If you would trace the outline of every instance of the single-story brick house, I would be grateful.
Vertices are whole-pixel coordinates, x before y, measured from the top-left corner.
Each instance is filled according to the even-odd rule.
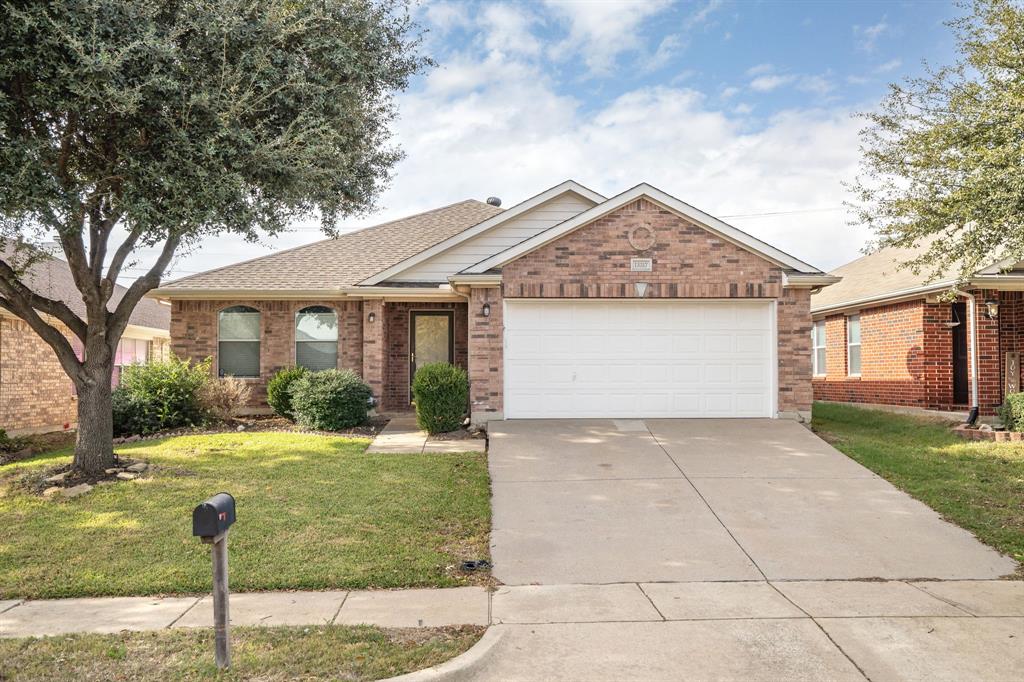
[[[74,428],[77,424],[77,398],[73,383],[66,375],[51,347],[21,319],[6,311],[0,309],[0,427],[12,435],[49,432]],[[170,307],[157,301],[144,299],[137,306],[117,348],[113,381],[117,382],[122,366],[167,358],[169,354]],[[86,315],[85,307],[67,262],[52,256],[34,264],[21,276],[24,283],[39,295],[62,301],[81,317]],[[82,345],[79,339],[55,320],[47,320],[62,329],[73,345],[81,354]],[[112,296],[112,306],[116,304],[127,289],[117,286]]]
[[[924,244],[912,249],[884,248],[832,271],[842,281],[811,296],[814,394],[816,400],[864,403],[968,413],[975,399],[982,415],[993,415],[1007,393],[1019,391],[1022,378],[1019,357],[1024,348],[1024,265],[1000,262],[981,269],[950,301],[950,293],[957,284],[953,270],[932,280],[899,266],[923,252]],[[972,366],[977,366],[977,384]]]
[[[265,407],[265,382],[280,368],[292,365],[349,368],[363,375],[385,413],[410,409],[410,378],[419,364],[446,360],[469,370],[472,419],[560,417],[798,417],[808,415],[812,398],[810,378],[810,293],[835,278],[645,183],[609,198],[568,180],[504,211],[494,201],[467,200],[410,217],[167,283],[151,294],[172,302],[172,352],[196,360],[213,356],[217,372],[245,377],[254,384],[254,409]]]

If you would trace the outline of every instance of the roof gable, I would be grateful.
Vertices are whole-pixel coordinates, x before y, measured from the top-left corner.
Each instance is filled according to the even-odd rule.
[[[674,212],[722,238],[783,268],[801,273],[820,273],[821,270],[795,258],[708,214],[646,183],[642,183],[588,210],[506,250],[463,270],[466,274],[479,274],[497,268],[592,222],[633,201],[646,198]]]
[[[450,253],[458,247],[515,220],[521,220],[551,204],[559,199],[570,195],[582,198],[584,205],[588,207],[604,202],[606,198],[572,180],[567,180],[519,203],[496,215],[411,256],[363,280],[360,285],[375,285],[388,280],[422,280],[423,276],[416,273],[423,270],[416,267],[430,260]],[[463,260],[467,265],[480,260],[481,253],[475,259]],[[453,275],[462,268],[457,266],[445,275]],[[574,214],[583,208],[579,207],[568,212]],[[481,244],[481,250],[495,247]],[[563,219],[566,214],[564,210],[558,217]],[[493,252],[497,252],[504,249],[500,246]],[[460,259],[450,259],[457,263]],[[543,225],[539,229],[543,229],[547,226]]]

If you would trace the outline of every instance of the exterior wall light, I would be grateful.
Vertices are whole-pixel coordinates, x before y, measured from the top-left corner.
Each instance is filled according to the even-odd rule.
[[[986,311],[986,316],[990,319],[995,319],[998,317],[999,307],[999,301],[995,299],[988,299],[985,301]]]
[[[484,303],[482,307],[482,313],[484,317],[489,317],[491,313],[491,307],[489,303]]]
[[[375,312],[370,312],[368,315],[368,322],[373,323],[375,322],[376,316]]]

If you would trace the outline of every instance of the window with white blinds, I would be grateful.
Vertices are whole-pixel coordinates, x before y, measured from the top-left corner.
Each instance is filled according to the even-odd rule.
[[[337,368],[338,352],[338,316],[333,310],[325,306],[312,306],[300,310],[296,316],[295,341],[295,353],[296,365],[315,371]]]
[[[260,311],[248,306],[233,306],[219,312],[218,361],[218,372],[220,376],[259,377],[260,373]]]

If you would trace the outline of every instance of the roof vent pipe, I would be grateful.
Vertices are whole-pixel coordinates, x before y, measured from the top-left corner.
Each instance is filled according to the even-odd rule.
[[[487,197],[486,203],[493,206],[500,207],[502,202],[500,198],[495,196]]]

